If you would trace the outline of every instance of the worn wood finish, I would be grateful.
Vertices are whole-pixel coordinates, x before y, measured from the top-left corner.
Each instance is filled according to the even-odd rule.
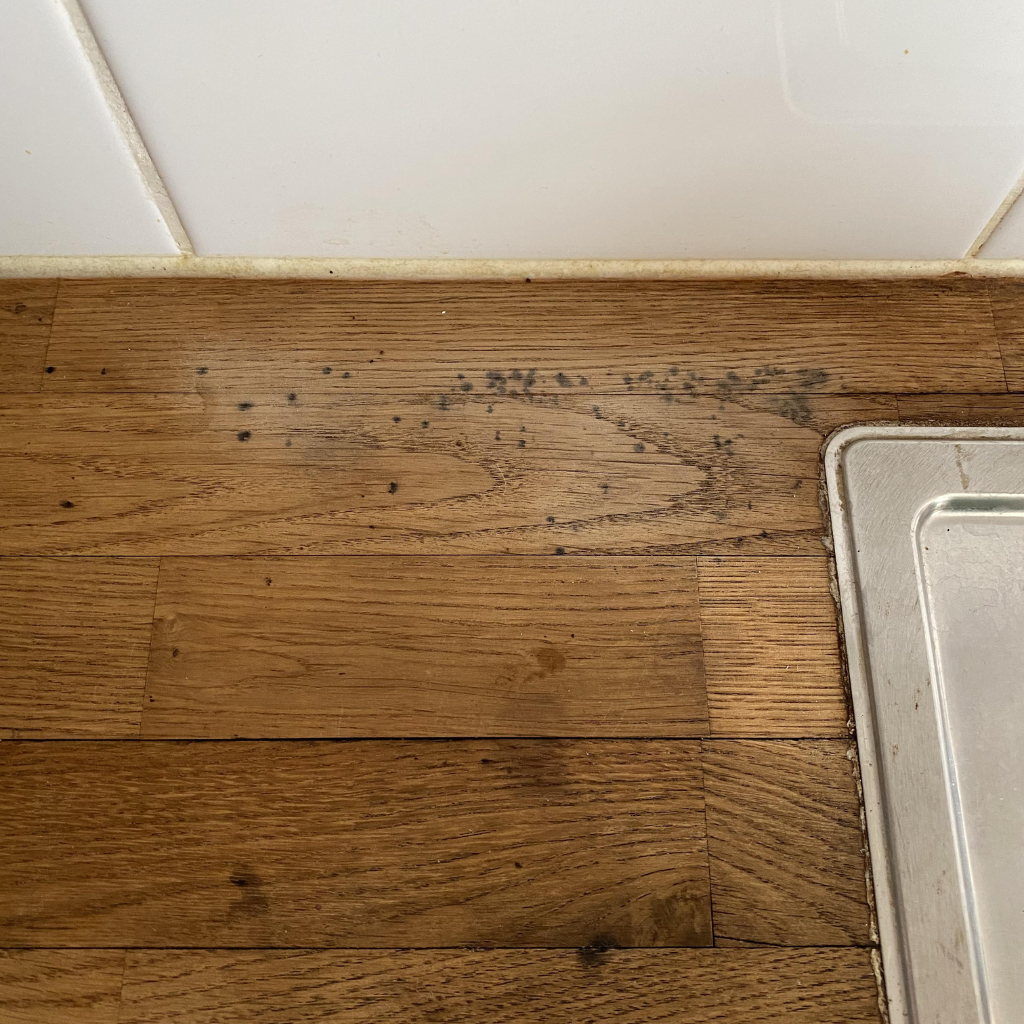
[[[641,1024],[662,1020],[682,1024],[850,1024],[878,1021],[877,994],[868,951],[855,949],[789,950],[607,950],[591,948],[577,951],[363,951],[356,953],[309,951],[145,951],[128,953],[120,1024],[161,1024],[182,1020],[194,1024],[356,1024],[442,1022],[446,1024],[535,1024],[575,1024],[579,1022]]]
[[[1024,425],[1024,394],[978,394],[974,395],[937,395],[899,396],[898,404],[901,423],[925,425],[978,426],[1004,426],[1008,427]]]
[[[798,402],[806,392],[853,392],[1000,390],[1005,386],[984,283],[969,281],[534,282],[530,283],[135,280],[64,282],[48,360],[56,367],[44,385],[55,390],[203,391],[212,384],[264,390],[437,391],[470,386],[477,392],[594,393],[657,391],[680,394],[695,390],[722,396],[744,389],[790,395]]]
[[[993,319],[1005,373],[1005,387],[981,388],[964,386],[955,389],[962,392],[979,391],[1024,391],[1024,280],[992,280],[988,284]],[[907,389],[912,390],[933,390],[929,389]],[[934,390],[941,391],[946,389],[939,388]]]
[[[0,861],[0,946],[325,946],[336,947],[538,946],[686,946],[712,944],[699,741],[505,741],[447,742],[10,743],[0,744],[0,849],[18,852]]]
[[[0,280],[0,392],[39,391],[41,387],[57,292],[57,282],[48,280]]]
[[[125,952],[120,950],[0,950],[0,1024],[119,1024],[122,979],[125,965]]]
[[[845,735],[849,732],[847,707],[840,669],[835,614],[830,592],[828,562],[823,558],[701,558],[698,563],[701,613],[712,736],[759,737],[824,737]]]
[[[694,559],[516,558],[312,558],[163,560],[141,733],[147,737],[426,736],[703,736],[708,728]]]
[[[129,737],[138,736],[159,564],[156,559],[96,559],[0,558],[0,738]]]
[[[819,553],[822,522],[817,497],[819,448],[832,428],[856,420],[896,419],[892,398],[807,397],[797,409],[778,396],[739,396],[735,401],[647,396],[519,398],[312,398],[284,389],[273,393],[189,395],[9,396],[0,403],[0,453],[7,471],[0,481],[0,552],[12,554],[332,554],[337,553],[638,554],[706,552]]]
[[[715,930],[716,937],[777,944],[816,945],[866,944],[871,941],[859,803],[848,742],[836,740],[790,741],[704,741],[703,758]]]

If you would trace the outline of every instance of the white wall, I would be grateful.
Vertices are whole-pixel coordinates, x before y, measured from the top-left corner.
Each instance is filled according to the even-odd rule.
[[[965,256],[1024,170],[1024,9],[1019,0],[903,0],[528,0],[83,0],[90,23],[197,253],[210,255],[404,257],[929,259]],[[0,0],[3,21],[31,26],[30,56],[0,30],[6,68],[0,127],[13,160],[0,171],[0,253],[167,252],[168,237],[125,159],[123,142],[99,108],[98,94],[52,0]],[[1020,230],[999,229],[982,254],[1024,256],[1024,215]],[[44,175],[14,156],[34,145],[51,155]]]

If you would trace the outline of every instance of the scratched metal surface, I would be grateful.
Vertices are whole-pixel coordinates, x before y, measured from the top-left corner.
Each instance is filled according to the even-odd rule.
[[[1006,1024],[1024,1020],[1024,724],[1024,431],[1019,429],[849,428],[833,438],[826,452],[826,475],[860,759],[886,985],[892,1021],[916,1024]]]

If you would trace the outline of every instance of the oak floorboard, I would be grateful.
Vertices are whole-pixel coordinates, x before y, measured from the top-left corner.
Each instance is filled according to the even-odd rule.
[[[868,945],[872,940],[866,888],[866,868],[857,789],[847,740],[713,740],[702,743],[715,936],[782,945]]]
[[[835,737],[849,734],[849,716],[840,667],[835,610],[829,587],[829,567],[825,558],[731,558],[710,557],[698,559],[701,617],[709,711],[712,737]]]
[[[163,1024],[182,1020],[192,1024],[378,1024],[381,1020],[401,1024],[480,1024],[575,1024],[579,1022],[637,1024],[663,1020],[679,1024],[862,1024],[880,1022],[875,981],[868,951],[857,949],[743,950],[685,949],[632,951],[588,947],[580,950],[402,951],[129,951],[120,1024]]]
[[[705,736],[708,729],[694,558],[672,559],[600,558],[165,558],[162,563],[141,731],[146,738],[524,736]]]
[[[119,950],[0,950],[0,1024],[120,1024],[121,988],[125,965],[125,951]]]
[[[0,393],[37,392],[41,389],[58,287],[58,282],[54,280],[13,279],[0,281]]]
[[[729,400],[643,395],[609,396],[598,401],[566,396],[515,398],[316,397],[283,390],[273,393],[190,395],[17,395],[0,398],[0,553],[119,555],[302,554],[672,554],[711,553],[820,554],[823,528],[817,493],[821,443],[831,430],[847,422],[896,419],[895,400],[889,396],[805,398],[798,408],[781,405],[779,395],[748,395]]]
[[[139,732],[157,586],[158,559],[74,558],[0,558],[0,738],[132,738]]]
[[[712,944],[707,852],[699,741],[502,741],[7,742],[0,746],[0,946],[189,947],[708,946]]]
[[[582,394],[661,392],[680,395],[695,391],[722,397],[742,391],[774,392],[799,402],[808,391],[822,393],[999,390],[1006,388],[984,281],[673,281],[395,282],[135,279],[66,281],[62,284],[49,359],[56,369],[43,381],[46,391],[205,391],[209,386],[228,385],[262,391],[279,388],[304,392],[442,392]]]

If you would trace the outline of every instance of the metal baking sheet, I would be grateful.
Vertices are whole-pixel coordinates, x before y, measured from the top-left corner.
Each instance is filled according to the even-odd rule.
[[[825,469],[862,778],[882,957],[891,1020],[900,1024],[1021,1024],[1024,1020],[1024,429],[856,427],[839,432],[826,448]]]

